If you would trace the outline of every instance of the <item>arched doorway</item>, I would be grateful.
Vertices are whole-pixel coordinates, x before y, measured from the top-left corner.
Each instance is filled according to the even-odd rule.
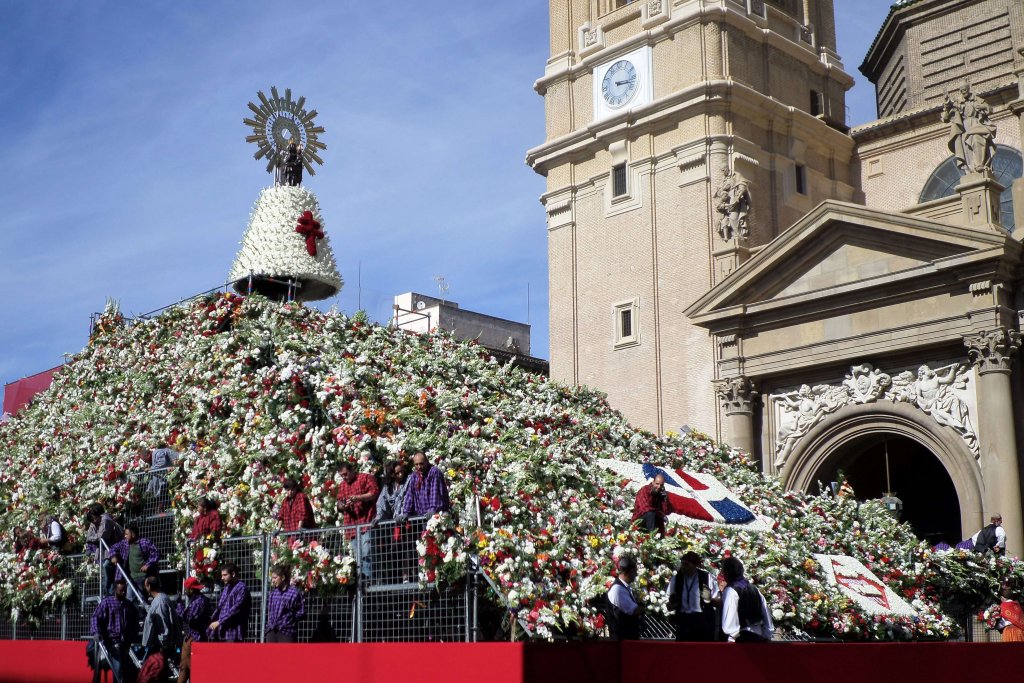
[[[925,446],[912,438],[892,433],[866,436],[844,445],[819,467],[815,480],[825,482],[837,481],[842,477],[849,481],[858,500],[878,499],[890,491],[903,501],[901,520],[910,524],[918,537],[932,545],[942,541],[954,545],[962,539],[960,502],[952,479],[938,458]],[[886,462],[886,452],[888,452],[888,473]]]
[[[853,471],[862,479],[859,490],[853,483],[858,498],[878,497],[884,490],[884,449],[888,441],[890,454],[890,477],[894,493],[920,511],[906,511],[904,521],[910,516],[916,521],[918,532],[932,540],[935,534],[953,537],[946,541],[961,540],[960,535],[972,533],[982,525],[982,478],[976,459],[961,437],[951,429],[939,426],[929,415],[908,404],[880,401],[846,406],[824,419],[804,437],[781,468],[780,475],[786,487],[811,492],[818,492],[817,481],[832,481],[837,470]],[[945,519],[947,515],[959,514],[959,523],[943,522],[937,527],[926,518]],[[896,449],[900,449],[902,464],[896,466]],[[951,482],[954,494],[945,493],[947,482]],[[909,474],[901,470],[909,467]]]

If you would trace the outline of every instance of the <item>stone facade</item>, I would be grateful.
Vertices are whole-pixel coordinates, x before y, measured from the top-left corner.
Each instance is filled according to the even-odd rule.
[[[546,98],[547,141],[528,153],[527,162],[549,182],[542,200],[548,216],[552,375],[560,380],[598,386],[633,422],[661,432],[687,423],[752,453],[790,486],[806,489],[871,444],[902,438],[925,449],[952,483],[964,536],[981,527],[990,513],[1002,512],[1013,553],[1024,551],[1019,468],[1024,439],[1015,426],[1024,415],[1019,348],[1024,201],[1016,201],[1014,233],[1001,225],[1000,196],[1013,179],[999,168],[955,176],[944,194],[923,198],[923,188],[940,165],[951,163],[950,124],[941,121],[945,95],[967,83],[987,107],[997,146],[1019,156],[1024,128],[1024,54],[1019,53],[1024,5],[1017,0],[917,0],[892,9],[861,69],[876,83],[883,119],[849,131],[842,116],[844,92],[852,83],[835,51],[832,1],[795,2],[551,0],[552,55],[535,89]],[[650,64],[651,88],[619,110],[601,101],[600,81],[615,59]],[[1024,182],[1016,181],[1010,191],[1024,200]]]

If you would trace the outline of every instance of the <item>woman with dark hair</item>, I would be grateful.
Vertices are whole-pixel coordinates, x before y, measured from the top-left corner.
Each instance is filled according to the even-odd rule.
[[[744,568],[742,562],[734,557],[727,557],[722,561],[721,569],[726,586],[722,595],[722,630],[730,642],[766,642],[772,639],[774,628],[765,600],[756,587],[751,584],[744,576]]]
[[[378,568],[378,578],[385,583],[397,583],[407,580],[410,569],[415,564],[415,538],[407,533],[404,537],[398,527],[391,523],[382,525],[381,522],[391,522],[403,511],[408,484],[407,470],[403,462],[396,460],[389,460],[384,464],[383,475],[383,483],[376,504],[376,515],[373,522],[374,530],[371,548],[371,563]]]
[[[208,496],[200,500],[198,504],[198,514],[189,536],[190,540],[195,541],[206,538],[218,540],[222,532],[222,520],[218,508],[219,504]]]
[[[1001,590],[1002,600],[999,608],[1003,626],[1001,642],[1024,642],[1024,612],[1019,602],[1014,599],[1014,593],[1009,583],[1004,583]]]
[[[310,502],[297,480],[291,477],[285,477],[282,483],[282,488],[286,493],[285,499],[281,503],[277,518],[280,522],[282,531],[289,532],[316,528],[314,513]]]
[[[376,505],[376,521],[382,521],[394,519],[403,509],[406,491],[408,484],[406,468],[402,462],[395,460],[389,460],[384,465],[382,486]]]

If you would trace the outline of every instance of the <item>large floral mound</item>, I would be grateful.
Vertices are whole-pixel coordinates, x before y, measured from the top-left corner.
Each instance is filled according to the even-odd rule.
[[[275,530],[273,511],[282,497],[280,477],[287,473],[303,479],[321,525],[341,523],[334,496],[338,463],[348,460],[368,470],[386,459],[425,449],[448,476],[454,513],[433,519],[420,546],[423,581],[455,581],[474,555],[499,591],[489,595],[538,635],[595,633],[603,620],[589,605],[610,580],[614,556],[627,552],[640,560],[639,591],[654,611],[664,611],[664,589],[682,551],[693,548],[718,561],[728,552],[741,558],[766,595],[781,629],[848,639],[949,637],[957,628],[939,607],[954,601],[969,605],[984,602],[1002,578],[1023,573],[1019,562],[958,552],[932,553],[875,503],[857,504],[852,497],[811,496],[783,491],[776,480],[764,477],[744,454],[697,434],[657,436],[630,426],[595,390],[563,386],[498,362],[480,348],[443,334],[415,335],[369,324],[363,319],[225,294],[172,310],[155,319],[124,324],[112,313],[101,321],[89,346],[57,374],[50,389],[0,429],[3,466],[0,470],[0,526],[8,549],[13,528],[33,524],[42,511],[56,511],[80,540],[83,507],[96,499],[120,510],[140,497],[125,472],[144,469],[137,449],[167,438],[185,445],[180,469],[170,477],[181,539],[192,524],[199,496],[218,498],[231,534]],[[672,525],[664,538],[630,530],[632,496],[619,476],[596,463],[607,458],[679,468],[715,476],[772,528],[763,533],[720,526]],[[70,589],[56,554],[44,552],[0,553],[0,601],[6,608],[31,609],[66,598]],[[917,616],[871,615],[826,582],[813,554],[854,556],[915,608]]]

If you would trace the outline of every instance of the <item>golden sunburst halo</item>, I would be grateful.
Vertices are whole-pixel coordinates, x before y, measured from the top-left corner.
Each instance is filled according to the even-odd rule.
[[[261,90],[257,94],[259,104],[249,101],[248,106],[255,118],[246,118],[242,121],[254,131],[244,139],[248,142],[257,144],[254,159],[267,158],[267,171],[272,173],[279,162],[281,152],[292,142],[296,142],[302,146],[302,162],[305,169],[310,175],[315,175],[313,164],[324,164],[317,151],[326,149],[326,145],[319,140],[319,135],[326,129],[313,123],[318,113],[315,109],[308,113],[304,108],[305,97],[299,97],[297,101],[293,101],[290,88],[285,90],[283,99],[279,94],[276,87],[272,87],[269,99]]]

